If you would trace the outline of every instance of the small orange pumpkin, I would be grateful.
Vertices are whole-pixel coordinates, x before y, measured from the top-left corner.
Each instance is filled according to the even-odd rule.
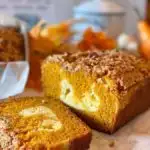
[[[138,27],[140,42],[141,42],[140,45],[140,51],[143,56],[147,59],[150,59],[150,28],[149,24],[145,21],[141,21],[138,23]]]

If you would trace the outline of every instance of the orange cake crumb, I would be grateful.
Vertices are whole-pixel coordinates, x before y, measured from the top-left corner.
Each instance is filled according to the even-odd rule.
[[[72,113],[71,113],[67,107],[57,100],[53,99],[49,99],[44,97],[27,97],[25,98],[11,98],[7,100],[0,103],[0,148],[5,150],[6,149],[12,149],[16,150],[20,149],[47,150],[86,150],[89,146],[91,139],[91,132],[89,128]]]

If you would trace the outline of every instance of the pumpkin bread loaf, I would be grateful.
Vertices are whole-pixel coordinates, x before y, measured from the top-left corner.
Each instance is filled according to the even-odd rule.
[[[0,25],[0,61],[6,61],[4,62],[13,61],[20,61],[25,59],[25,50],[24,39],[23,35],[19,30],[18,28],[12,27],[1,27]]]
[[[121,126],[130,120],[138,114],[144,111],[149,108],[150,104],[150,63],[142,59],[127,53],[114,51],[107,51],[103,52],[93,51],[88,52],[80,52],[72,54],[54,55],[49,56],[42,64],[42,80],[44,91],[46,96],[53,97],[59,99],[63,102],[69,106],[93,128],[103,132],[112,133]]]
[[[10,149],[15,150],[84,150],[88,149],[91,139],[91,132],[89,128],[72,113],[71,113],[67,107],[62,104],[59,100],[35,97],[31,98],[30,96],[25,98],[12,98],[8,100],[4,101],[0,103],[0,149],[6,150]]]

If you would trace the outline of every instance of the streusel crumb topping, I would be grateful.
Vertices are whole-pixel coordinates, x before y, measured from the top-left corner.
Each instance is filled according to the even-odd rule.
[[[147,61],[141,58],[139,58],[131,54],[124,52],[118,52],[114,50],[115,51],[97,51],[79,52],[72,54],[67,53],[59,55],[53,55],[49,56],[46,62],[53,62],[60,63],[64,69],[68,70],[66,71],[74,72],[82,70],[95,76],[96,76],[98,82],[100,78],[102,78],[107,76],[116,81],[119,90],[125,90],[131,86],[144,79],[149,77],[150,75],[150,63]]]

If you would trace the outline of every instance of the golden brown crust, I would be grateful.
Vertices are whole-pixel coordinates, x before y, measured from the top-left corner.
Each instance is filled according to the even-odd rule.
[[[71,142],[70,147],[69,149],[72,150],[86,150],[90,148],[90,145],[87,143],[91,143],[92,137],[92,133],[90,133],[88,134],[83,136],[75,139]]]
[[[143,81],[143,82],[133,94],[130,100],[130,102],[124,109],[119,112],[119,114],[116,118],[116,123],[112,132],[114,132],[119,128],[125,124],[127,122],[132,119],[139,114],[147,110],[150,106],[150,95],[149,97],[150,89],[150,78]]]

